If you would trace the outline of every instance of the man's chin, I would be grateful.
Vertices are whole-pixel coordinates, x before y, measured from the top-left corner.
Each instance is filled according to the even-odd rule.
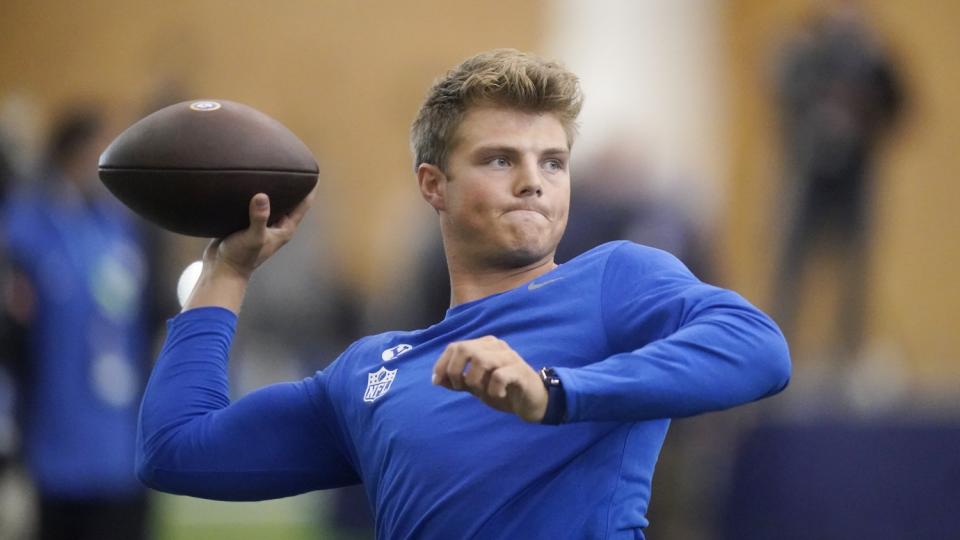
[[[547,247],[539,246],[521,246],[502,250],[496,256],[492,258],[495,266],[506,269],[517,269],[534,265],[545,260],[552,257],[555,250]]]

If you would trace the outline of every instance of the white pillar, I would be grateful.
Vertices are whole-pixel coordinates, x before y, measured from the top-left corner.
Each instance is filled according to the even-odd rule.
[[[705,221],[712,221],[721,201],[727,151],[725,147],[725,95],[722,6],[715,0],[546,0],[548,22],[546,52],[548,56],[559,59],[580,76],[586,97],[575,159],[583,162],[612,134],[631,133],[637,138],[660,184],[655,186],[670,194],[681,194],[680,201]]]

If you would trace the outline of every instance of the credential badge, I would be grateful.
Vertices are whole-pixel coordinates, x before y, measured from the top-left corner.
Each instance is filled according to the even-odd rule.
[[[372,373],[368,373],[368,384],[363,399],[366,402],[373,402],[383,396],[390,388],[396,376],[398,369],[388,370],[383,366],[377,371]]]

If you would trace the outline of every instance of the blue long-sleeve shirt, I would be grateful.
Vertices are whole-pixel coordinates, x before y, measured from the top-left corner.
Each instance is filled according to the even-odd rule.
[[[421,331],[382,333],[356,342],[328,368],[305,380],[263,388],[230,404],[225,366],[236,319],[229,311],[217,308],[190,309],[170,322],[168,338],[147,389],[141,412],[138,470],[142,481],[159,490],[225,500],[257,500],[362,482],[374,509],[378,538],[642,538],[653,470],[670,418],[723,409],[773,394],[785,388],[791,371],[785,341],[773,322],[737,294],[699,282],[670,254],[623,241],[599,247],[520,287],[451,308],[442,322]],[[533,425],[489,408],[470,394],[431,385],[431,369],[448,343],[486,335],[501,337],[533,367],[554,366],[565,388],[567,424],[556,426]]]

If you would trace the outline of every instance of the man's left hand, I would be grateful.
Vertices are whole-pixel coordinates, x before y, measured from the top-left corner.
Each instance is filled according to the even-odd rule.
[[[481,338],[450,343],[440,356],[433,369],[433,383],[451,390],[469,392],[494,409],[515,414],[527,422],[538,423],[543,419],[547,406],[548,394],[537,372],[515,351],[504,341],[492,336],[486,336]]]

